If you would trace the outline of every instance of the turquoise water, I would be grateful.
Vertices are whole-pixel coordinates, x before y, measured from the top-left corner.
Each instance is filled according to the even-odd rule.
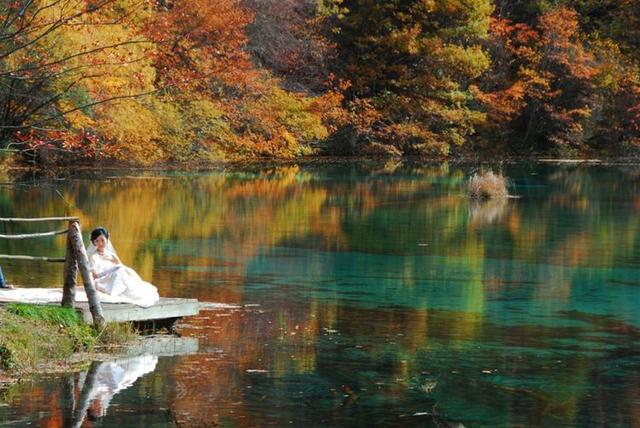
[[[640,426],[640,258],[640,165],[505,164],[500,167],[510,181],[510,199],[479,204],[468,201],[463,184],[479,165],[397,163],[266,166],[198,173],[119,172],[36,179],[26,178],[0,191],[1,216],[79,214],[86,232],[98,224],[109,228],[120,258],[158,286],[160,294],[233,304],[232,309],[206,310],[179,325],[181,335],[198,339],[199,351],[185,355],[159,356],[156,365],[105,400],[94,400],[82,419],[85,426],[461,426]],[[12,387],[4,396],[0,420],[9,425],[73,425],[87,374],[44,375]],[[2,264],[11,281],[31,286],[59,285],[62,275],[59,265],[16,262]],[[63,237],[43,243],[0,242],[1,252],[64,255]],[[11,225],[9,233],[35,230]]]

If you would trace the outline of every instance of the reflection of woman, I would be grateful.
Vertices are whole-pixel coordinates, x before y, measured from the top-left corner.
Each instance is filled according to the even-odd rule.
[[[142,280],[134,270],[121,264],[109,239],[109,233],[105,228],[99,227],[92,231],[90,237],[91,243],[87,251],[91,270],[98,290],[112,296],[117,296],[119,300],[145,307],[153,305],[159,298],[157,288],[151,284]]]
[[[106,362],[100,363],[95,374],[95,384],[89,394],[89,399],[92,403],[90,410],[91,416],[96,417],[104,417],[114,395],[123,390],[132,386],[137,379],[146,374],[154,371],[158,360],[158,356],[148,355],[142,355],[134,357],[125,358],[110,362]]]
[[[93,362],[83,379],[79,404],[76,408],[76,401],[71,399],[73,406],[73,414],[70,423],[64,425],[72,428],[80,428],[84,423],[87,415],[91,421],[104,417],[112,399],[117,393],[133,385],[137,379],[155,370],[158,360],[157,356],[146,354],[138,356],[123,358],[108,362]]]

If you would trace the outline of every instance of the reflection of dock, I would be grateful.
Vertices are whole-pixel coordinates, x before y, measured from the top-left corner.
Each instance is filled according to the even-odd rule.
[[[148,307],[141,307],[133,304],[123,303],[102,303],[102,309],[105,322],[147,321],[162,320],[167,320],[190,316],[197,315],[199,311],[199,303],[197,299],[175,298],[160,298],[160,300],[152,306]],[[75,307],[81,311],[84,320],[88,323],[94,322],[87,302],[76,302]]]
[[[199,340],[194,337],[178,337],[170,335],[157,335],[153,336],[144,337],[136,343],[128,347],[125,352],[127,356],[131,356],[148,354],[160,357],[170,357],[196,354],[199,350]]]

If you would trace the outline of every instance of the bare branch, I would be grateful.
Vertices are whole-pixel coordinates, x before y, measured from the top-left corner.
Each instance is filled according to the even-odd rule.
[[[91,8],[91,12],[84,10],[73,15],[71,15],[63,19],[62,16],[57,20],[53,22],[49,28],[41,33],[40,35],[21,45],[15,47],[7,52],[0,54],[0,59],[5,58],[18,51],[26,48],[36,43],[40,40],[52,33],[72,20],[84,15],[88,13],[92,13],[97,10],[114,1],[115,0],[104,0],[100,5],[95,8]],[[59,3],[60,0],[55,0],[57,1],[53,3]],[[41,8],[38,12],[42,10]]]

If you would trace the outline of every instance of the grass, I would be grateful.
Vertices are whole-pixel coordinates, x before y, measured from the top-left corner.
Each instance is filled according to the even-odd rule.
[[[0,369],[22,372],[35,370],[44,365],[65,360],[77,352],[91,352],[98,348],[107,348],[124,344],[137,336],[130,324],[109,323],[99,331],[84,323],[81,316],[72,309],[46,305],[8,304],[0,312]]]
[[[55,306],[49,306],[28,304],[16,303],[6,305],[6,310],[9,312],[27,319],[44,321],[49,323],[58,324],[67,327],[78,325],[82,320],[79,313],[72,309]]]
[[[97,346],[103,348],[110,349],[119,347],[134,340],[134,339],[138,337],[138,333],[131,323],[117,323],[108,323],[98,332],[96,332]]]
[[[475,173],[469,180],[467,185],[469,194],[472,198],[482,200],[494,198],[503,198],[508,196],[506,178],[500,174],[496,174],[491,171],[486,171],[482,173]]]

